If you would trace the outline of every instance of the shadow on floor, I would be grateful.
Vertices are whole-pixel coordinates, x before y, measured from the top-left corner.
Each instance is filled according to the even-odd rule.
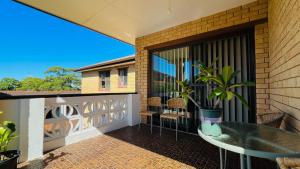
[[[51,162],[61,158],[64,156],[69,154],[70,153],[60,152],[60,154],[55,154],[50,152],[50,153],[47,154],[44,159],[38,159],[30,161],[26,163],[24,163],[20,166],[17,167],[20,169],[25,169],[30,168],[41,169],[46,167]]]
[[[158,127],[154,127],[152,135],[150,132],[150,128],[143,124],[140,130],[137,126],[131,127],[127,127],[107,133],[107,135],[134,145],[150,151],[161,155],[197,168],[206,168],[215,169],[219,168],[219,153],[218,148],[208,143],[196,135],[178,132],[178,141],[175,140],[175,131],[164,129],[160,138]],[[256,158],[252,158],[252,169],[271,169],[276,168],[276,163],[269,160]],[[228,152],[227,163],[226,169],[236,169],[240,168],[239,159],[239,155],[234,153]]]

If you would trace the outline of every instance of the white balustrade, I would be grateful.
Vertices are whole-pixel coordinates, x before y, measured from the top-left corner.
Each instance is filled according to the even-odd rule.
[[[132,103],[132,95],[101,95],[97,96],[85,96],[57,98],[45,98],[44,125],[44,151],[46,151],[65,145],[98,135],[123,127],[128,126],[130,120],[128,120],[128,113],[133,113],[134,112],[127,112],[133,110],[131,105],[127,105]],[[129,115],[132,117],[132,114]]]

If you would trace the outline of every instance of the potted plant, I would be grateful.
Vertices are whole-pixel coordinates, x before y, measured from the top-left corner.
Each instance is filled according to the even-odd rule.
[[[246,86],[252,86],[255,84],[252,82],[232,83],[233,79],[238,75],[239,71],[234,71],[231,66],[224,66],[222,69],[222,74],[214,75],[213,65],[208,67],[204,64],[200,63],[198,67],[200,72],[198,76],[197,81],[201,81],[202,83],[206,84],[207,93],[207,105],[201,106],[194,101],[190,95],[193,91],[189,86],[187,82],[178,82],[182,89],[181,94],[183,98],[191,100],[200,110],[201,118],[201,129],[204,134],[214,136],[218,136],[222,133],[221,129],[219,125],[222,121],[222,109],[219,107],[221,102],[224,100],[230,101],[235,97],[239,99],[244,105],[248,106],[247,102],[241,95],[234,91],[234,89],[239,87]]]
[[[15,133],[16,129],[15,127],[15,123],[14,123],[10,121],[4,121],[0,127],[0,169],[16,169],[17,167],[17,160],[19,156],[19,152],[16,150],[7,150],[9,144],[17,137]],[[1,112],[0,112],[1,115],[3,113]]]

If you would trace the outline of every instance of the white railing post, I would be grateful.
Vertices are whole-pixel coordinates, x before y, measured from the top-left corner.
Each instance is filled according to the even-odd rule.
[[[25,161],[43,157],[43,144],[44,134],[43,136],[44,128],[44,115],[45,99],[43,98],[36,98],[34,99],[21,99],[20,102],[20,120],[19,125],[20,123],[19,140],[19,148],[21,152],[20,161]]]
[[[139,122],[140,103],[139,94],[129,94],[128,97],[128,125],[131,126],[137,125]]]
[[[132,103],[133,105],[132,100],[132,95],[130,94],[128,95],[127,96],[127,111],[128,117],[127,115],[128,120],[126,121],[128,121],[128,125],[131,126],[132,126],[133,122],[132,115]]]

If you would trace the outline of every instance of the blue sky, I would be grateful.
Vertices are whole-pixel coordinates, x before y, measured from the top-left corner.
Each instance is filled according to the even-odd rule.
[[[37,77],[43,77],[43,72],[48,68],[52,66],[59,66],[71,68],[75,68],[132,54],[135,52],[134,46],[129,45],[114,39],[79,26],[65,21],[9,0],[0,0],[0,7],[0,78],[7,77],[13,77],[19,79],[30,76]]]

